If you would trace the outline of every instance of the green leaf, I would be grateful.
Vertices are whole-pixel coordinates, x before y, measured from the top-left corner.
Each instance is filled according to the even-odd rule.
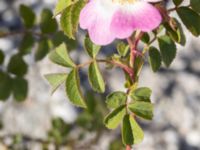
[[[45,38],[43,38],[43,40],[42,38],[40,42],[39,40],[38,46],[35,53],[35,60],[38,61],[42,60],[49,52],[49,47],[48,40]]]
[[[95,115],[94,114],[96,111],[96,107],[97,109],[96,105],[97,107],[96,100],[96,96],[94,92],[92,91],[88,91],[87,93],[86,91],[85,98],[86,98],[87,110],[91,115]]]
[[[87,1],[83,0],[81,0],[77,1],[77,2],[73,4],[72,9],[71,23],[72,23],[73,31],[74,35],[76,33],[78,29],[79,19],[80,13],[83,7],[86,5]]]
[[[56,31],[57,29],[57,23],[55,18],[53,18],[53,14],[52,14],[51,10],[47,9],[43,9],[41,15],[40,26],[42,33],[52,33]]]
[[[135,79],[136,77],[137,78],[141,70],[144,63],[144,58],[141,56],[136,56],[138,57],[135,57],[134,65]],[[137,80],[138,79],[136,79],[136,80]]]
[[[65,82],[67,78],[67,74],[65,73],[57,73],[53,74],[49,74],[45,75],[45,77],[49,83],[52,87],[52,89],[51,93],[53,94],[61,84]]]
[[[186,42],[186,39],[185,34],[182,27],[181,23],[175,18],[173,18],[176,23],[177,30],[176,30],[178,37],[178,41],[177,42],[183,46],[185,46]]]
[[[96,61],[93,62],[89,65],[88,74],[90,84],[93,89],[94,90],[98,92],[103,93],[105,90],[105,84],[101,73],[99,69],[99,67]]]
[[[70,38],[75,39],[75,35],[77,31],[78,28],[79,16],[81,10],[84,6],[87,3],[83,0],[80,0],[78,1],[72,5],[71,5],[64,10],[61,16],[60,22],[62,30],[63,30],[66,35]]]
[[[86,108],[86,105],[83,98],[80,88],[80,81],[78,73],[78,71],[76,68],[72,70],[69,74],[66,81],[66,92],[70,101],[75,105],[78,106],[85,108]]]
[[[165,23],[164,24],[165,29],[166,27],[166,32],[170,37],[171,39],[180,44],[183,46],[185,45],[186,41],[186,40],[183,29],[182,30],[182,25],[180,24],[176,18],[171,18],[168,24],[167,22]]]
[[[198,13],[200,13],[200,1],[198,0],[190,0],[190,4],[193,10],[197,12]]]
[[[68,53],[68,51],[66,46],[64,43],[62,44],[56,48],[56,49],[49,54],[49,59],[53,62],[59,65],[66,67],[75,67],[75,65],[71,59]]]
[[[116,108],[120,106],[120,105],[124,105],[126,103],[127,97],[126,93],[119,91],[115,92],[114,92],[110,94],[106,97],[106,103],[109,108]]]
[[[26,33],[28,34],[25,34],[20,44],[19,49],[20,52],[18,52],[22,55],[24,55],[30,53],[32,48],[33,48],[34,42],[34,38],[32,34],[30,33]]]
[[[20,77],[17,77],[13,79],[13,85],[12,83],[13,87],[13,91],[14,97],[18,102],[24,101],[27,96],[28,92],[28,84],[27,80],[24,79]]]
[[[8,70],[9,72],[14,74],[18,76],[23,76],[27,73],[28,67],[24,60],[23,59],[20,55],[17,54],[12,56],[8,65]]]
[[[169,23],[168,24],[167,22],[163,24],[166,30],[166,32],[170,37],[170,38],[176,42],[178,41],[178,36],[175,30],[175,29],[172,28]],[[175,28],[175,27],[174,26],[174,28]]]
[[[60,21],[61,27],[65,34],[70,38],[75,39],[75,35],[74,34],[76,33],[73,33],[73,28],[71,19],[72,11],[72,5],[68,7],[63,11],[63,12],[61,16]]]
[[[56,7],[54,11],[54,16],[58,15],[60,13],[66,8],[72,4],[72,0],[58,0],[57,5],[56,3]]]
[[[125,146],[126,145],[131,145],[141,143],[143,141],[144,135],[143,130],[141,128],[137,123],[134,118],[130,115],[125,115],[127,116],[124,116],[122,128],[122,140]]]
[[[178,6],[184,1],[182,0],[173,0],[173,1],[176,6]]]
[[[101,46],[95,44],[90,40],[89,36],[86,36],[84,41],[84,45],[85,49],[90,57],[95,58],[99,51],[101,47]]]
[[[0,92],[1,90],[0,95],[0,100],[7,100],[9,97],[11,93],[12,87],[12,80],[9,76],[9,75],[4,73],[0,71]]]
[[[150,89],[146,87],[140,87],[142,88],[137,88],[137,89],[131,92],[131,97],[133,100],[140,101],[150,102],[150,97],[152,92],[151,89]]]
[[[114,129],[117,128],[118,124],[119,125],[123,118],[126,112],[126,110],[125,105],[123,105],[115,109],[105,117],[104,122],[105,126],[110,129]]]
[[[200,18],[199,14],[194,11],[191,9],[187,7],[181,7],[177,9],[177,12],[182,21],[186,27],[194,36],[198,37],[200,34]]]
[[[144,43],[148,44],[150,40],[150,35],[149,37],[148,33],[144,33],[141,39]]]
[[[161,36],[163,37],[159,37],[158,40],[161,53],[161,56],[163,61],[168,68],[174,59],[176,55],[176,49],[177,51],[175,43],[167,36]]]
[[[127,54],[129,50],[129,46],[123,42],[119,42],[117,45],[117,50],[120,56],[125,57]]]
[[[67,44],[67,46],[68,50],[72,50],[76,48],[77,46],[77,41],[70,39],[61,31],[57,32],[54,34],[52,40],[51,38],[54,47],[58,47],[59,45],[63,43]]]
[[[22,4],[21,6],[20,4],[20,16],[22,17],[24,24],[27,28],[29,28],[33,27],[33,26],[35,22],[36,17],[34,13],[31,8]]]
[[[0,52],[0,65],[3,64],[5,56],[4,55],[3,51],[1,49]]]
[[[158,71],[158,69],[159,69],[161,65],[161,60],[162,62],[160,52],[156,49],[158,48],[152,47],[150,47],[149,50],[149,62],[151,67],[154,72]]]
[[[136,115],[143,118],[148,120],[152,120],[153,116],[153,104],[152,104],[148,102],[134,101],[136,102],[134,102],[131,104],[129,104],[128,108]]]

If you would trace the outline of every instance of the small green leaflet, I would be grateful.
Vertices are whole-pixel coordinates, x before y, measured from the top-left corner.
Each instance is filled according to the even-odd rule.
[[[78,73],[78,71],[75,67],[68,75],[66,82],[66,92],[70,101],[75,105],[78,106],[85,108],[86,108],[86,105],[83,98],[80,88],[80,81]]]
[[[192,8],[192,9],[198,13],[200,13],[200,0],[190,0],[190,4]]]
[[[30,53],[32,48],[33,48],[33,47],[35,40],[32,34],[30,33],[26,33],[23,38],[21,42],[19,47],[20,55],[25,55]]]
[[[40,26],[42,33],[49,34],[47,33],[52,33],[56,31],[58,26],[57,24],[57,20],[56,22],[55,18],[53,18],[53,14],[52,14],[51,10],[45,8],[44,10],[43,8],[41,15]]]
[[[152,92],[151,89],[150,89],[146,87],[140,87],[142,88],[137,88],[137,89],[131,92],[131,97],[133,100],[140,101],[150,102],[150,97]]]
[[[127,97],[126,93],[119,91],[115,91],[117,92],[114,92],[110,94],[106,97],[106,103],[109,108],[116,108],[120,106],[120,105],[124,105],[126,103]]]
[[[180,24],[176,18],[171,18],[170,23],[171,21],[171,24],[167,23],[164,24],[165,29],[166,27],[166,32],[171,38],[173,40],[177,43],[182,45],[183,46],[185,45],[186,41],[186,40],[183,29],[182,30],[182,25]]]
[[[37,61],[41,60],[48,54],[49,50],[49,44],[47,39],[45,38],[41,39],[41,40],[38,44],[38,46],[35,53],[35,60]]]
[[[145,42],[144,43],[148,44],[150,40],[150,37],[148,33],[144,33],[141,39],[141,41]]]
[[[144,135],[143,131],[139,125],[137,123],[133,117],[134,116],[129,115],[125,115],[123,119],[122,130],[122,140],[125,146],[126,145],[131,145],[141,143],[143,141]]]
[[[117,45],[117,50],[119,55],[123,57],[125,57],[127,54],[129,50],[129,45],[128,45],[123,42],[119,42]]]
[[[187,7],[179,7],[177,10],[177,12],[182,21],[186,27],[194,36],[198,37],[200,34],[200,15],[191,9]]]
[[[67,7],[62,13],[60,20],[61,27],[65,34],[70,38],[75,39],[75,35],[77,31],[78,27],[79,19],[79,15],[81,10],[84,6],[87,3],[83,0],[80,0],[75,3]]]
[[[34,13],[31,8],[22,4],[21,6],[20,4],[20,14],[23,20],[24,24],[27,28],[30,28],[34,26],[35,21],[36,17]]]
[[[63,10],[72,4],[72,0],[58,0],[58,2],[54,11],[54,17],[60,13],[62,13]]]
[[[52,87],[52,93],[51,91],[52,95],[57,89],[60,85],[66,81],[67,75],[66,73],[56,73],[52,74],[49,74],[45,75],[45,77],[49,83]]]
[[[174,59],[176,55],[176,51],[177,51],[175,43],[172,41],[170,37],[165,35],[166,36],[162,36],[158,38],[159,45],[161,53],[161,56],[164,63],[168,68]]]
[[[66,45],[64,43],[62,44],[56,48],[56,49],[49,54],[49,59],[53,62],[59,65],[66,67],[75,67],[75,65],[71,59],[68,53]]]
[[[133,103],[129,104],[128,108],[136,115],[143,118],[148,120],[152,120],[153,116],[153,104],[149,103],[150,102],[135,101]]]
[[[28,84],[27,80],[24,79],[20,77],[17,77],[13,79],[12,84],[14,98],[19,102],[24,101],[27,96],[28,92]]]
[[[119,125],[123,118],[126,112],[126,110],[125,105],[123,105],[115,109],[105,117],[104,122],[105,126],[110,129],[114,129],[117,128],[118,124]]]
[[[173,0],[173,1],[176,6],[178,6],[184,1],[182,0]]]
[[[154,72],[158,71],[158,69],[159,69],[161,65],[161,60],[162,62],[160,52],[156,49],[158,48],[152,47],[150,47],[149,50],[149,62],[151,67]]]
[[[95,58],[99,51],[101,47],[101,46],[94,44],[90,39],[88,35],[85,37],[84,44],[85,49],[90,57]]]
[[[3,100],[4,101],[8,99],[11,93],[12,87],[12,80],[9,75],[5,73],[0,71],[0,92],[1,90],[0,95],[0,100]]]
[[[56,47],[63,43],[66,43],[67,45],[67,47],[69,51],[72,50],[76,49],[77,47],[78,41],[72,40],[74,39],[70,39],[61,31],[57,31],[59,32],[56,32],[53,36],[51,40],[53,47]]]
[[[176,31],[178,38],[177,42],[183,46],[185,46],[186,42],[186,38],[181,24],[176,18],[173,18],[176,24],[177,30]]]
[[[88,74],[90,84],[95,91],[102,93],[105,91],[105,84],[101,73],[99,69],[98,65],[96,61],[93,62],[89,65]]]
[[[23,76],[27,73],[28,69],[28,67],[26,63],[23,59],[22,56],[21,56],[17,54],[16,54],[12,56],[8,65],[8,70],[9,72],[18,76]]]
[[[5,56],[2,50],[0,48],[0,65],[4,63]]]
[[[141,70],[144,63],[144,60],[142,56],[139,56],[135,57],[134,67],[135,77],[135,78],[138,78],[138,76]],[[136,80],[137,80],[138,79],[136,79]]]

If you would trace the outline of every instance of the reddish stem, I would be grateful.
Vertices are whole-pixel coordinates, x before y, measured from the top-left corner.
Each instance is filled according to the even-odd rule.
[[[131,146],[130,145],[126,145],[126,150],[131,150]]]
[[[126,65],[124,65],[124,64],[113,61],[112,62],[112,63],[119,67],[120,67],[129,74],[129,75],[132,79],[134,77],[134,73],[133,70]]]
[[[134,41],[133,42],[131,38],[128,38],[127,41],[128,41],[130,48],[130,65],[133,69],[134,65],[135,57],[138,56],[142,56],[142,53],[138,51],[137,50],[137,46],[144,33],[143,32],[139,32],[138,36],[136,37]]]
[[[128,66],[122,63],[112,60],[109,60],[100,59],[96,60],[99,62],[103,62],[110,63],[116,66],[121,68],[126,72],[127,72],[131,79],[133,78],[134,73],[132,69],[133,68],[131,68]]]

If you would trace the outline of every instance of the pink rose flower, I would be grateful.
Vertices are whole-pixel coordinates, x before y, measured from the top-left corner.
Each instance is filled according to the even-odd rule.
[[[124,39],[130,37],[134,30],[139,30],[144,32],[148,32],[158,27],[162,20],[162,18],[159,12],[153,5],[147,2],[157,2],[161,0],[90,0],[82,10],[80,14],[80,18],[79,20],[81,29],[87,29],[89,33],[90,38],[95,44],[102,45],[106,45],[111,43],[115,39]]]

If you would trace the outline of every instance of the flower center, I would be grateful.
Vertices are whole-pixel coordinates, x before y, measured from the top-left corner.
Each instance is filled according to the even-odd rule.
[[[128,4],[126,3],[131,4],[132,4],[138,0],[112,0],[113,2],[121,4]]]

